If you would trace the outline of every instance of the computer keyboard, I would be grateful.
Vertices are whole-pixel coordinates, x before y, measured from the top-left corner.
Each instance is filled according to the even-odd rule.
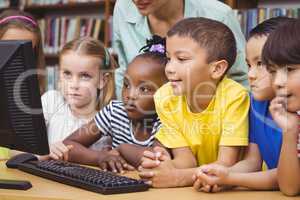
[[[63,161],[48,160],[46,161],[31,161],[19,164],[18,169],[19,169],[28,173],[49,179],[65,184],[85,189],[91,191],[104,194],[113,194],[135,192],[146,191],[150,187],[142,181],[118,175],[111,172],[94,169]]]

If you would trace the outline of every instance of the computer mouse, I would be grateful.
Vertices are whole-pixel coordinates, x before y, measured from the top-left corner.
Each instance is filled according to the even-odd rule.
[[[38,159],[35,155],[28,153],[21,153],[23,154],[19,154],[15,156],[14,156],[11,158],[6,162],[6,166],[9,168],[18,168],[18,165],[25,162],[32,161],[37,161]]]

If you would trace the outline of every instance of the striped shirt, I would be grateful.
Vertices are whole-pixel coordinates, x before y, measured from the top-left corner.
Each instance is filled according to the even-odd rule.
[[[116,100],[112,100],[111,102],[96,114],[95,118],[94,118],[97,126],[103,135],[112,137],[112,145],[114,149],[121,144],[125,143],[130,144],[134,144],[142,146],[151,146],[154,141],[154,135],[158,130],[160,126],[160,122],[158,117],[153,118],[144,120],[152,120],[152,129],[150,137],[144,141],[140,141],[135,138],[132,127],[132,122],[129,118],[125,109],[123,102]]]

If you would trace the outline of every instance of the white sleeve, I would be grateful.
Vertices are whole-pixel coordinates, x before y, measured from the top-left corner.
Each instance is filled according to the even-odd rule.
[[[43,94],[41,98],[43,112],[45,120],[46,126],[48,126],[50,120],[53,115],[63,106],[64,102],[63,96],[62,96],[60,92],[55,90],[51,90]]]

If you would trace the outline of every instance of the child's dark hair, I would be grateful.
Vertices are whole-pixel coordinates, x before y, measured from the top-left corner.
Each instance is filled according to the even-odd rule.
[[[280,16],[281,17],[276,17],[268,19],[259,24],[250,31],[249,35],[248,40],[253,37],[260,36],[266,36],[268,35],[275,30],[278,26],[290,21],[297,20],[294,18],[292,18]]]
[[[180,21],[176,24],[168,31],[167,36],[170,37],[176,35],[184,37],[188,37],[194,40],[199,46],[207,51],[207,63],[224,59],[228,62],[228,69],[234,64],[236,57],[237,52],[236,43],[234,35],[230,29],[224,24],[218,21],[200,17],[195,18],[190,18],[184,19]]]
[[[296,64],[300,64],[300,19],[296,20],[292,20],[281,25],[273,32],[269,36],[264,46],[262,54],[262,59],[263,63],[267,65],[267,69],[271,65],[275,65],[278,67],[284,67],[287,65]]]
[[[166,42],[165,38],[163,38],[157,35],[153,35],[152,38],[147,40],[146,42],[147,44],[139,50],[141,51],[139,52],[144,52],[135,57],[138,58],[140,58],[151,59],[159,64],[163,66],[165,66],[167,62],[165,47],[166,47]]]

